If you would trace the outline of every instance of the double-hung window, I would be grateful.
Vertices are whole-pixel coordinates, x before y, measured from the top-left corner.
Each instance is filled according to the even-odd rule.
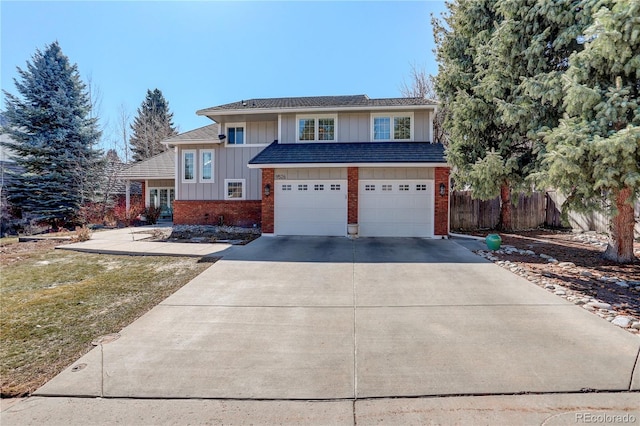
[[[332,142],[336,141],[336,131],[337,117],[335,114],[331,115],[303,116],[297,116],[297,140],[300,142]]]
[[[246,142],[245,127],[245,123],[230,123],[226,125],[227,133],[227,145],[244,145]]]
[[[182,182],[187,183],[196,182],[196,150],[182,150]]]
[[[210,183],[214,182],[214,150],[210,149],[204,149],[199,151],[200,167],[200,173],[199,178],[201,183]]]
[[[180,171],[182,183],[211,183],[215,182],[215,151],[212,149],[203,149],[199,150],[193,149],[182,150],[181,159],[181,167]]]
[[[374,141],[409,141],[413,140],[413,122],[414,120],[413,113],[406,113],[386,114],[382,113],[372,115],[372,135]]]

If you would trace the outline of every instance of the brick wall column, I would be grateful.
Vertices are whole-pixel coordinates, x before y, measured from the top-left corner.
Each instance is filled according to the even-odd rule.
[[[358,186],[359,178],[359,167],[347,167],[348,189],[348,224],[358,224],[358,194],[359,190]]]
[[[447,236],[449,229],[449,181],[450,169],[446,167],[436,167],[435,170],[434,213],[434,236]],[[445,184],[445,194],[440,196],[440,185]]]
[[[262,188],[260,188],[262,195],[262,232],[269,234],[274,233],[274,223],[275,195],[274,172],[274,168],[262,169]],[[269,196],[264,195],[264,188],[267,184],[271,186],[271,192]]]

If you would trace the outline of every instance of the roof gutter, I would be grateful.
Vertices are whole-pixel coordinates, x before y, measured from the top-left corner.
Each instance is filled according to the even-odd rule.
[[[428,104],[426,105],[404,105],[382,106],[351,106],[329,107],[305,107],[283,108],[255,108],[249,107],[238,109],[234,109],[224,110],[207,108],[196,111],[196,114],[202,116],[220,116],[244,114],[268,114],[328,112],[344,112],[348,111],[352,112],[367,111],[399,111],[420,109],[421,110],[437,110],[437,104]]]
[[[249,169],[280,168],[329,168],[352,167],[367,167],[371,168],[380,167],[408,167],[413,168],[436,167],[450,167],[450,165],[446,163],[440,163],[436,162],[432,163],[387,163],[378,162],[374,163],[284,163],[262,164],[248,164]]]

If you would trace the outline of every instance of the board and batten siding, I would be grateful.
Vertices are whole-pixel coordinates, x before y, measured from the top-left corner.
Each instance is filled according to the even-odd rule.
[[[413,180],[424,179],[433,180],[435,176],[434,168],[403,168],[382,167],[378,168],[359,168],[359,180],[366,180],[380,179],[390,180]]]
[[[259,169],[250,169],[247,165],[252,158],[265,148],[265,146],[252,147],[248,145],[241,147],[226,147],[222,144],[201,144],[197,145],[184,145],[179,147],[177,155],[177,186],[176,200],[194,201],[199,200],[224,200],[225,191],[224,184],[225,179],[246,179],[245,200],[261,200],[261,174]],[[203,149],[214,149],[214,183],[186,183],[182,182],[182,150],[202,150]],[[196,177],[199,178],[200,159],[198,152],[196,164]]]
[[[309,168],[297,169],[293,168],[291,169],[275,169],[274,176],[276,180],[347,180],[347,168]]]
[[[372,140],[371,131],[371,113],[367,112],[355,112],[353,113],[338,113],[337,128],[337,142],[368,142]],[[430,121],[431,117],[431,111],[414,111],[414,140],[421,142],[432,142],[432,138]],[[280,143],[296,143],[297,139],[297,129],[296,114],[281,114],[281,139]],[[396,111],[389,114],[401,114]]]
[[[370,113],[344,113],[338,115],[338,141],[353,142],[367,142],[371,140],[370,131]]]
[[[147,181],[147,190],[150,188],[174,188],[175,183],[174,180],[170,179],[151,179]]]
[[[433,142],[431,131],[432,133],[432,126],[430,126],[430,119],[432,112],[430,111],[423,111],[422,110],[414,112],[414,140],[420,142]]]
[[[277,121],[258,121],[256,122],[246,122],[246,143],[250,145],[253,144],[269,144],[278,138],[277,133]]]

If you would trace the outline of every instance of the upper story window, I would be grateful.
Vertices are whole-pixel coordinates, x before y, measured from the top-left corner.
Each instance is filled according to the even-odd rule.
[[[242,145],[246,143],[246,133],[245,129],[246,129],[245,123],[230,123],[226,125],[227,133],[227,139],[226,143],[229,145]]]
[[[372,114],[372,135],[374,141],[408,141],[413,140],[413,124],[414,120],[413,113],[406,113],[386,114]]]
[[[182,182],[195,182],[196,180],[195,174],[196,160],[196,150],[182,150]]]
[[[204,149],[200,151],[200,182],[205,183],[214,182],[214,150],[210,149]]]
[[[337,115],[317,115],[315,116],[297,116],[297,123],[298,127],[297,132],[297,140],[303,142],[327,141],[332,142],[336,140],[336,133]]]

